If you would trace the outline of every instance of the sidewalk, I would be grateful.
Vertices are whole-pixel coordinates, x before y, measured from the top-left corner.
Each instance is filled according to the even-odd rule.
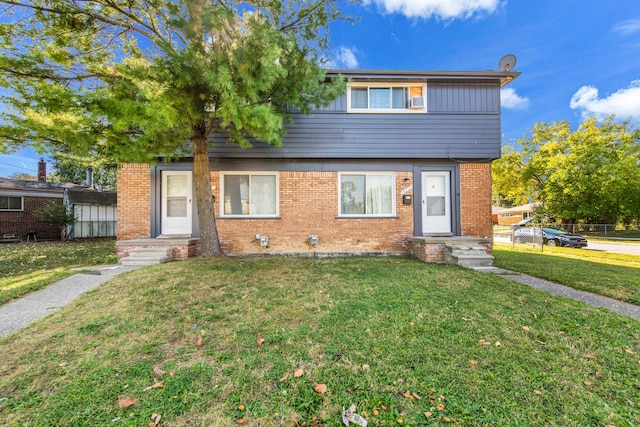
[[[65,305],[84,293],[121,274],[141,267],[138,266],[108,265],[82,268],[83,272],[74,275],[53,284],[43,289],[28,294],[20,298],[0,306],[0,338],[13,333],[35,321],[61,309]]]
[[[476,271],[495,274],[508,280],[523,284],[558,295],[573,299],[595,307],[605,308],[609,310],[635,319],[640,321],[640,306],[624,302],[603,296],[584,291],[577,290],[566,286],[534,277],[495,267],[477,267]]]

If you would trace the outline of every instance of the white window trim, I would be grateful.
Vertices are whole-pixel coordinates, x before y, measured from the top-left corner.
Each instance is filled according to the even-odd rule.
[[[396,176],[395,172],[383,171],[352,171],[350,172],[339,172],[338,177],[338,218],[392,218],[396,217]],[[392,212],[389,214],[344,214],[341,212],[342,200],[342,184],[341,178],[346,175],[391,175],[393,182],[392,195],[391,199],[392,205]]]
[[[219,206],[220,218],[279,218],[279,172],[263,171],[235,171],[231,172],[220,172],[220,202]],[[275,214],[225,214],[224,211],[225,195],[224,182],[225,182],[224,177],[234,175],[258,175],[263,176],[268,175],[275,176],[276,181],[275,184],[276,210]]]
[[[20,212],[24,211],[24,197],[22,196],[2,195],[0,195],[0,197],[15,198],[20,198],[21,202],[21,206],[20,209],[12,209],[8,208],[6,209],[0,208],[0,212]],[[7,204],[10,205],[10,203]]]
[[[427,113],[426,84],[422,83],[353,83],[347,83],[347,113],[370,114],[378,114],[382,113],[387,114],[423,114]],[[422,88],[423,107],[413,109],[409,108],[401,109],[386,108],[382,109],[378,108],[374,109],[368,108],[351,108],[351,88],[379,88],[396,87],[409,88],[414,86],[421,86]]]

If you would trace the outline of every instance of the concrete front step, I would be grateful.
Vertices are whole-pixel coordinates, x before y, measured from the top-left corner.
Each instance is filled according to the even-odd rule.
[[[487,254],[487,249],[485,246],[474,244],[447,244],[445,247],[445,261],[449,264],[462,266],[470,268],[479,267],[491,267],[494,259],[494,257]]]
[[[489,255],[483,254],[485,255],[453,255],[451,258],[454,264],[457,265],[470,268],[479,267],[491,267],[493,264],[494,257]]]
[[[120,264],[125,265],[151,265],[169,262],[173,260],[173,249],[170,247],[137,247],[129,250],[129,256],[120,259]]]

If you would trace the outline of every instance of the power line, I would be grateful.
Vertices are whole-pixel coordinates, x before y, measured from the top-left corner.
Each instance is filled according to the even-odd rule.
[[[17,166],[14,164],[2,162],[0,160],[0,164],[11,166],[15,168],[22,169],[32,172],[33,172],[33,169],[24,167],[22,166]]]

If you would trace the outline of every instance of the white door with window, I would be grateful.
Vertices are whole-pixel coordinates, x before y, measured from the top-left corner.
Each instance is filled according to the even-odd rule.
[[[162,171],[162,207],[161,232],[163,236],[180,235],[191,235],[192,231],[192,171]]]
[[[427,235],[429,234],[434,235],[451,234],[452,230],[450,190],[450,172],[446,171],[436,171],[432,172],[422,172],[422,226],[423,234]]]

